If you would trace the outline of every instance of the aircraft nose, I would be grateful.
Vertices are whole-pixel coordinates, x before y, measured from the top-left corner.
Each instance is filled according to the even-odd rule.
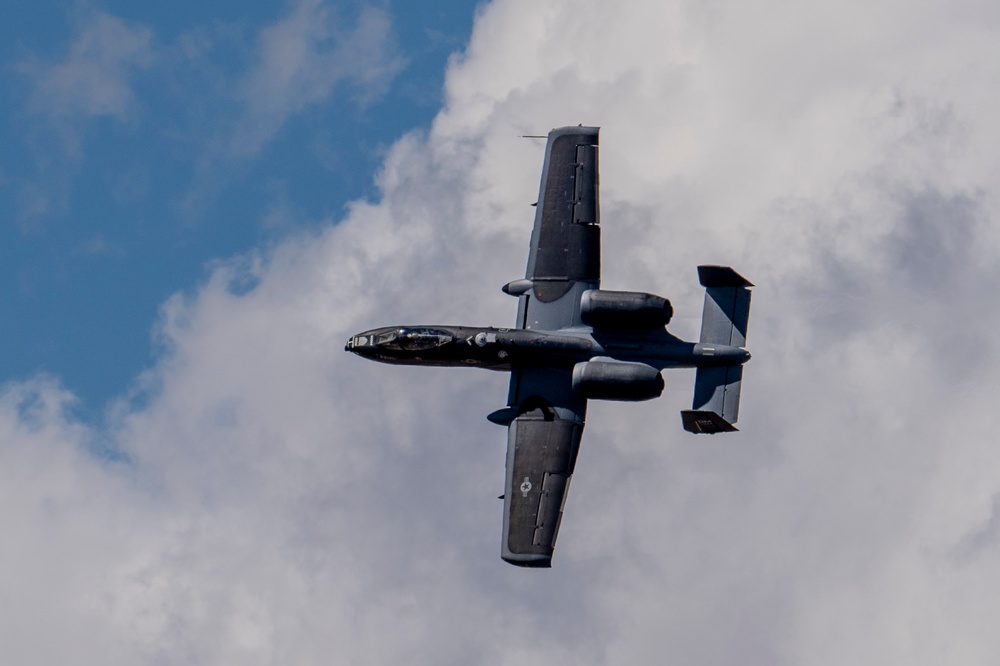
[[[345,346],[345,351],[356,353],[364,356],[366,352],[372,349],[371,345],[374,345],[375,339],[373,334],[367,332],[355,335],[348,339]]]

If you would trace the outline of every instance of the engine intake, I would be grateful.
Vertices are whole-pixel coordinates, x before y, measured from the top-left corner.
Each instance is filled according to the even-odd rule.
[[[611,360],[604,361],[595,360],[575,364],[572,374],[572,387],[580,396],[591,399],[626,401],[640,401],[652,399],[660,396],[664,389],[664,381],[658,369],[643,363],[615,361]]]
[[[581,297],[581,318],[584,324],[597,328],[652,328],[666,326],[672,318],[673,310],[669,300],[652,294],[637,292],[598,290],[586,290]]]

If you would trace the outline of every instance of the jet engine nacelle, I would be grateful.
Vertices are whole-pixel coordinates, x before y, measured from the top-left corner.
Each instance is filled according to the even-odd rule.
[[[572,387],[582,398],[624,401],[642,401],[659,397],[664,389],[664,381],[658,369],[643,363],[633,362],[591,360],[591,361],[576,363],[572,373]]]
[[[592,289],[584,292],[581,297],[581,318],[584,324],[597,328],[652,328],[665,326],[671,319],[673,310],[669,300],[659,296],[641,292],[613,291]]]

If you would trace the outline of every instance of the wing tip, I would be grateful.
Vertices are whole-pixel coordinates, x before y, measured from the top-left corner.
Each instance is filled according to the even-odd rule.
[[[506,551],[502,555],[502,559],[507,563],[524,568],[551,568],[551,555],[514,553]]]
[[[548,137],[550,141],[560,136],[567,135],[575,135],[592,137],[596,144],[600,128],[596,126],[585,126],[581,124],[576,126],[564,126],[550,130]]]

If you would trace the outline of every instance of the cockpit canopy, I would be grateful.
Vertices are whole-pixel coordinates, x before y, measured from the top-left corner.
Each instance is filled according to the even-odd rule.
[[[403,327],[384,331],[372,337],[372,343],[379,348],[394,350],[417,351],[430,349],[441,346],[453,340],[450,334],[442,330],[430,328],[414,328]]]

